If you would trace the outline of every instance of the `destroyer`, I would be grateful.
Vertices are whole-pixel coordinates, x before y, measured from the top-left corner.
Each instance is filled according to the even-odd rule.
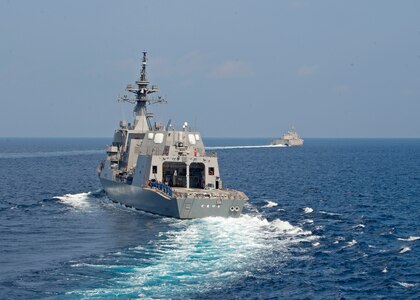
[[[272,145],[276,145],[295,146],[302,146],[304,141],[302,138],[301,139],[295,130],[293,126],[291,130],[290,130],[279,139],[274,140],[272,141]]]
[[[207,154],[200,133],[191,130],[187,123],[182,126],[182,130],[175,130],[170,121],[164,126],[151,122],[152,114],[147,112],[147,106],[152,103],[167,102],[161,98],[150,99],[148,95],[158,91],[157,85],[149,85],[146,74],[146,52],[143,52],[142,68],[140,74],[140,78],[135,82],[135,86],[129,84],[125,90],[134,94],[134,99],[124,96],[119,99],[134,104],[134,121],[132,125],[124,121],[120,121],[119,128],[115,131],[113,141],[106,149],[107,157],[97,168],[99,178],[108,197],[113,201],[141,210],[166,216],[187,219],[215,216],[227,217],[240,215],[244,205],[249,200],[243,192],[222,188],[222,181],[220,177],[217,157],[215,153]]]

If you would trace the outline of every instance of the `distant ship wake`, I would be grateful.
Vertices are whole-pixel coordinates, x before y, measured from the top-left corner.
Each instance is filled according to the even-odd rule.
[[[206,150],[211,150],[230,149],[243,149],[260,148],[271,148],[276,147],[274,148],[281,147],[288,147],[286,146],[281,144],[273,145],[269,144],[271,145],[260,145],[234,146],[221,146],[205,147]]]

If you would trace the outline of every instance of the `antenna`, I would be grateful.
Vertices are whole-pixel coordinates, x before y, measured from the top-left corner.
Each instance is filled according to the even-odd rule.
[[[165,128],[166,131],[168,131],[171,126],[171,121],[172,121],[170,118]]]
[[[147,112],[147,105],[159,103],[168,103],[165,99],[160,96],[156,98],[149,98],[148,95],[160,91],[156,85],[151,85],[149,88],[149,82],[147,79],[147,52],[143,50],[142,64],[140,73],[140,77],[135,82],[135,84],[128,84],[126,87],[126,91],[134,94],[134,97],[130,97],[126,95],[120,96],[116,99],[120,102],[127,102],[135,105],[134,110],[135,121],[134,119],[134,127],[136,130],[140,130],[144,131],[146,129],[141,129],[148,127],[148,130],[152,130],[152,128],[150,120],[153,115]]]

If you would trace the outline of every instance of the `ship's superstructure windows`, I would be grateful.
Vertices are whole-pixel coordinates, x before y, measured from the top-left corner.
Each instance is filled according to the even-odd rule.
[[[154,139],[154,143],[159,144],[161,144],[163,142],[164,134],[162,133],[156,133]]]
[[[165,162],[164,161],[162,169],[163,168],[162,172],[163,176],[163,182],[167,184],[172,187],[186,187],[187,183],[186,176],[187,172],[187,167],[185,163],[181,162]]]
[[[193,134],[189,134],[188,137],[189,142],[191,145],[195,145],[196,143],[195,135]]]
[[[157,174],[157,166],[155,165],[153,166],[152,167],[152,174]]]
[[[189,175],[190,181],[189,179],[190,188],[204,188],[205,184],[205,175],[204,177],[205,171],[205,165],[202,163],[191,163],[189,169]]]
[[[209,175],[214,175],[214,167],[209,167],[208,171],[209,173]]]

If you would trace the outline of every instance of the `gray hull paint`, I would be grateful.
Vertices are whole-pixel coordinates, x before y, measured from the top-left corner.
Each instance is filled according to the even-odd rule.
[[[169,199],[163,196],[157,191],[149,189],[145,189],[135,186],[100,178],[102,184],[106,193],[110,200],[144,211],[161,215],[166,216],[184,219],[188,219],[210,217],[236,217],[240,215],[246,201],[241,199],[225,199],[221,201],[218,199],[209,199],[173,197]]]

